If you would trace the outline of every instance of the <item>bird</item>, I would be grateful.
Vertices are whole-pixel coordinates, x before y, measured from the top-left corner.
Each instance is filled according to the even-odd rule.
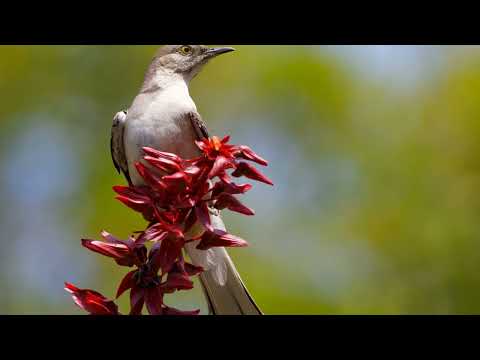
[[[189,84],[208,62],[219,55],[229,53],[236,49],[229,47],[210,47],[203,45],[163,45],[156,53],[147,70],[139,92],[128,109],[116,113],[113,119],[111,134],[111,154],[114,165],[118,172],[123,173],[128,183],[135,186],[144,185],[144,180],[136,170],[135,163],[143,160],[143,147],[150,147],[162,151],[176,154],[184,158],[196,158],[201,152],[194,142],[209,137],[207,128],[199,113],[195,104],[189,93]],[[209,310],[209,314],[218,315],[264,315],[248,291],[226,249],[221,246],[204,251],[196,249],[197,241],[185,244],[185,249],[192,263],[205,269],[199,276],[201,285]],[[227,230],[218,210],[211,208],[209,210],[212,225],[218,229]]]

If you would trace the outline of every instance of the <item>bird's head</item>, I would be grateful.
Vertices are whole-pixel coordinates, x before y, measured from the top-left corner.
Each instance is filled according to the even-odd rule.
[[[198,74],[204,65],[213,58],[219,55],[236,50],[230,47],[211,48],[203,45],[165,45],[158,51],[152,64],[156,70],[161,69],[169,73],[179,74],[183,76],[186,81],[189,81]]]

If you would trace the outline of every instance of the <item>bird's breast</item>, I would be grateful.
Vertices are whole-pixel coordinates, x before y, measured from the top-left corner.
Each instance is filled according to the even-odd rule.
[[[140,101],[141,110],[135,108],[135,102],[129,111],[125,129],[124,140],[125,150],[130,173],[134,184],[144,183],[136,171],[134,164],[142,159],[143,155],[142,147],[151,147],[163,151],[174,153],[185,158],[191,158],[198,155],[198,149],[195,144],[195,133],[188,116],[186,116],[189,112],[196,111],[195,105],[189,97],[184,101],[179,101],[179,99],[171,96],[164,96],[160,98],[151,98],[147,101]]]

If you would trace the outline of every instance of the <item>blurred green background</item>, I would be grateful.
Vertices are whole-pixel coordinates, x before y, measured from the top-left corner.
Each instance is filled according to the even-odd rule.
[[[230,251],[244,280],[260,307],[268,314],[397,314],[480,313],[480,47],[458,46],[237,46],[237,52],[214,59],[192,83],[191,94],[212,135],[232,134],[232,143],[247,144],[271,162],[265,173],[276,183],[273,188],[258,183],[242,200],[257,211],[255,218],[226,213],[226,223],[232,232],[250,241],[250,247]],[[128,269],[116,267],[115,262],[81,248],[80,238],[97,238],[103,228],[122,238],[145,226],[142,218],[115,200],[111,186],[125,183],[112,166],[109,149],[111,119],[116,112],[130,106],[157,46],[0,46],[0,198],[2,202],[0,209],[0,314],[82,314],[62,288],[65,280],[113,298],[117,284]],[[186,309],[206,308],[198,285],[194,290],[167,297],[168,304]],[[119,303],[125,312],[128,295]]]

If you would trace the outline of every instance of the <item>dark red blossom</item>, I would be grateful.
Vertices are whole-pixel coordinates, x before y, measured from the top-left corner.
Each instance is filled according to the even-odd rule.
[[[213,136],[210,138],[206,138],[195,142],[199,148],[205,155],[207,159],[216,161],[217,157],[234,158],[234,152],[235,146],[227,144],[231,136],[226,136],[220,140],[217,136]]]
[[[244,177],[272,185],[271,181],[246,160],[266,167],[267,162],[247,146],[229,144],[229,135],[221,139],[215,136],[195,142],[201,151],[201,155],[193,159],[184,159],[175,154],[160,151],[147,147],[143,148],[145,155],[142,162],[136,162],[135,168],[143,180],[144,186],[115,186],[116,198],[130,208],[142,214],[149,224],[145,230],[123,242],[107,232],[102,232],[103,241],[83,239],[81,245],[93,251],[114,259],[117,264],[134,268],[123,277],[117,290],[116,299],[129,291],[131,315],[141,315],[144,308],[152,315],[197,315],[199,310],[183,311],[164,305],[164,295],[193,288],[192,277],[201,273],[203,268],[185,262],[183,252],[185,244],[199,239],[196,249],[207,250],[213,247],[243,247],[248,245],[246,241],[221,229],[214,228],[211,219],[211,212],[226,209],[246,215],[254,215],[254,211],[243,204],[237,199],[236,195],[244,194],[253,187],[249,184],[236,184],[232,178]],[[94,291],[79,289],[66,282],[65,289],[71,293],[76,303],[91,314],[118,314],[117,304]],[[190,231],[196,224],[200,224],[202,228],[200,235],[192,237]]]
[[[126,241],[121,241],[106,231],[102,231],[101,235],[105,240],[104,242],[100,241],[86,239],[82,239],[82,245],[88,249],[114,259],[118,265],[130,267],[134,265],[139,265],[145,262],[147,250],[143,245],[136,242],[135,239],[131,238]]]
[[[166,184],[162,180],[162,176],[150,170],[147,166],[140,162],[135,163],[135,167],[137,171],[145,181],[147,185],[151,187],[156,193],[163,193],[166,189]]]
[[[233,160],[221,155],[216,158],[216,159],[213,163],[212,167],[208,175],[208,178],[213,178],[220,175],[225,172],[225,170],[229,169],[234,168],[236,167],[235,163]]]
[[[65,282],[65,290],[71,294],[74,301],[78,306],[93,315],[119,315],[118,308],[116,304],[101,294],[95,291],[87,289],[80,289],[72,284]]]
[[[246,177],[250,179],[266,183],[266,184],[273,185],[273,182],[254,167],[251,165],[245,162],[240,162],[239,164],[238,162],[236,169],[232,174],[232,176],[237,177],[245,176]]]
[[[142,214],[147,221],[153,220],[154,218],[153,202],[155,198],[152,191],[148,187],[142,186],[133,187],[125,186],[114,186],[113,189],[117,194],[116,198],[124,204],[135,211],[142,213]]]
[[[200,238],[200,243],[196,247],[197,249],[202,250],[207,250],[213,247],[245,247],[249,245],[245,240],[219,229],[217,229],[212,232],[210,231],[206,231],[202,234]]]
[[[168,293],[177,290],[187,290],[193,288],[193,283],[189,278],[202,272],[203,268],[195,266],[184,261],[183,257],[180,258],[172,267],[168,274],[166,282],[162,284],[162,288],[164,292]]]
[[[248,184],[244,184],[238,185],[232,182],[229,176],[224,173],[221,177],[221,181],[217,182],[213,187],[211,191],[212,198],[218,197],[217,196],[222,193],[226,193],[234,195],[237,194],[244,194],[252,188],[252,185]]]
[[[159,269],[164,273],[169,272],[176,260],[181,255],[182,249],[185,243],[184,238],[175,236],[170,233],[162,242],[153,246],[150,254],[151,258],[150,261],[155,270]]]
[[[116,298],[118,298],[126,291],[130,289],[134,286],[136,282],[136,278],[138,270],[133,270],[126,274],[122,280],[117,290]]]
[[[121,296],[125,291],[130,290],[130,315],[140,315],[144,305],[147,307],[148,312],[152,315],[161,315],[161,306],[163,303],[163,294],[165,293],[161,287],[161,277],[156,273],[158,272],[152,270],[151,266],[147,263],[138,269],[127,273],[122,280],[117,292],[117,298]]]
[[[268,162],[253,151],[250,147],[243,145],[234,145],[228,144],[230,137],[226,136],[221,141],[218,137],[214,136],[211,138],[205,139],[196,142],[197,145],[207,158],[207,159],[215,161],[212,171],[216,174],[221,174],[221,168],[228,169],[226,168],[235,167],[235,163],[232,159],[240,158],[258,163],[263,166],[267,166]]]
[[[179,290],[188,290],[193,288],[193,283],[189,278],[200,273],[203,269],[188,263],[185,263],[182,256],[172,265],[170,270],[167,274],[166,281],[161,282],[162,276],[157,275],[158,269],[155,265],[157,260],[155,258],[159,257],[159,253],[154,251],[152,256],[146,264],[139,269],[127,273],[122,280],[117,292],[117,298],[121,296],[125,291],[130,290],[131,315],[140,315],[145,304],[148,311],[151,315],[160,315],[163,311],[163,298],[164,294],[173,292]]]
[[[244,214],[245,215],[254,215],[254,211],[244,205],[233,195],[224,192],[219,195],[218,196],[214,206],[218,209],[221,210],[228,208],[229,210]]]
[[[147,154],[144,158],[149,164],[161,171],[167,174],[171,174],[182,170],[182,160],[178,157],[174,156],[170,156],[170,154],[153,150],[153,149],[145,147],[143,150]]]
[[[213,228],[211,224],[210,214],[209,211],[208,206],[205,201],[200,203],[200,204],[195,207],[195,213],[198,220],[205,228],[213,232]]]
[[[175,154],[167,152],[160,151],[152,148],[150,147],[144,147],[142,148],[147,157],[148,156],[153,157],[157,159],[162,159],[168,161],[170,161],[176,164],[181,164],[185,161],[182,158]],[[174,166],[175,167],[176,166],[172,164],[172,166]]]
[[[144,304],[151,315],[162,315],[163,295],[164,294],[158,286],[144,287],[136,286],[131,289],[130,296],[130,304],[131,308],[130,315],[141,315]]]
[[[239,145],[241,146],[236,146],[236,157],[240,157],[246,160],[254,161],[255,162],[261,165],[266,166],[268,165],[268,162],[255,153],[254,151],[247,146],[243,145]]]

